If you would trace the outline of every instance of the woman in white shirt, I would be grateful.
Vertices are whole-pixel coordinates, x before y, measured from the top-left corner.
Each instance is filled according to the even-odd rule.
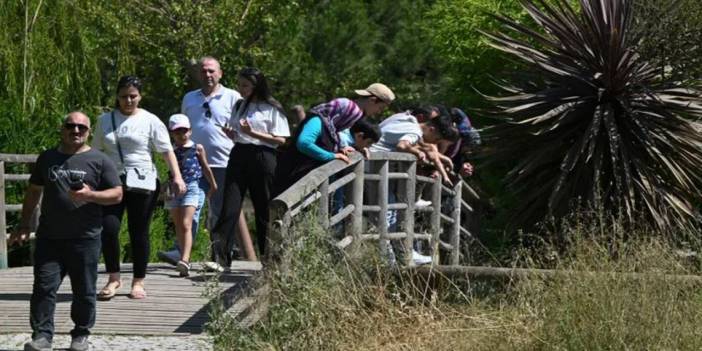
[[[249,190],[255,211],[257,240],[260,254],[265,255],[269,215],[268,206],[270,200],[276,164],[276,148],[283,143],[290,134],[287,118],[282,111],[281,105],[271,96],[266,79],[262,72],[254,68],[243,68],[238,75],[238,90],[244,99],[237,102],[228,127],[222,128],[233,140],[235,145],[231,152],[227,167],[222,211],[212,233],[215,257],[219,263],[227,267],[231,264],[234,239],[238,237],[240,245],[245,245],[251,240],[246,233],[235,233],[236,224],[239,217],[244,196]]]
[[[135,188],[125,187],[122,203],[104,207],[103,214],[102,249],[109,278],[107,284],[98,294],[98,298],[104,300],[112,298],[121,286],[120,273],[120,257],[119,234],[121,222],[125,209],[129,218],[128,227],[133,265],[133,278],[130,297],[136,299],[142,299],[146,297],[144,282],[149,255],[149,226],[158,195],[160,186],[152,157],[153,151],[161,154],[173,176],[176,193],[181,194],[186,190],[172,147],[167,129],[160,119],[146,110],[139,108],[142,84],[139,78],[132,76],[122,76],[118,82],[116,108],[99,116],[92,145],[107,154],[115,163],[120,173],[123,185],[127,186],[126,177],[127,172],[136,170],[140,174],[153,173],[155,179],[145,178],[155,181],[155,189],[151,191]]]

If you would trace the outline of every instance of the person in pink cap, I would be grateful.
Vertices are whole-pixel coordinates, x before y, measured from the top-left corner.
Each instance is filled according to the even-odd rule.
[[[190,266],[190,255],[193,242],[191,233],[194,214],[204,191],[200,186],[200,180],[204,177],[210,185],[207,194],[208,199],[217,191],[218,187],[211,169],[208,164],[205,148],[200,144],[195,144],[190,138],[192,134],[191,126],[188,117],[183,114],[174,114],[169,119],[169,129],[174,151],[178,164],[179,170],[187,190],[181,195],[175,195],[171,192],[167,192],[165,206],[169,211],[174,223],[179,250],[181,255],[176,267],[181,277],[189,276]]]

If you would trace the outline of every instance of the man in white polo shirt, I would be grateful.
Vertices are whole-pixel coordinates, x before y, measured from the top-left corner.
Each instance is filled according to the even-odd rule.
[[[239,93],[220,84],[220,79],[224,76],[219,63],[214,57],[206,56],[199,59],[199,80],[202,88],[187,93],[182,100],[181,113],[187,115],[190,121],[192,133],[191,139],[196,143],[204,145],[207,155],[207,160],[214,175],[218,188],[208,201],[208,217],[206,223],[207,227],[211,228],[217,220],[222,206],[226,167],[233,144],[232,140],[221,130],[228,123],[236,102],[242,98]],[[177,251],[172,250],[164,253],[159,253],[160,258],[171,263],[177,262],[179,255]],[[193,221],[193,237],[198,232],[199,213],[202,206],[198,206]],[[206,190],[208,189],[209,185],[206,181],[200,187]]]

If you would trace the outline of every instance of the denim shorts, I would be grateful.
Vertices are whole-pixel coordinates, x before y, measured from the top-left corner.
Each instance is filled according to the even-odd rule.
[[[204,197],[205,195],[204,191],[199,187],[199,181],[193,181],[186,184],[186,192],[181,196],[177,196],[171,199],[164,201],[166,209],[172,209],[178,207],[182,207],[191,206],[197,208],[199,204],[201,197]]]

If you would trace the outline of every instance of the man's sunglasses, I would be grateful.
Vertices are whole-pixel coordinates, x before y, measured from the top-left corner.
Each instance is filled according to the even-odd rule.
[[[74,131],[76,127],[78,129],[80,133],[84,133],[89,130],[89,127],[83,124],[69,123],[64,123],[63,128],[67,130],[68,131]]]
[[[205,110],[205,115],[207,118],[211,118],[212,115],[209,104],[206,100],[206,102],[204,102],[202,106]]]

